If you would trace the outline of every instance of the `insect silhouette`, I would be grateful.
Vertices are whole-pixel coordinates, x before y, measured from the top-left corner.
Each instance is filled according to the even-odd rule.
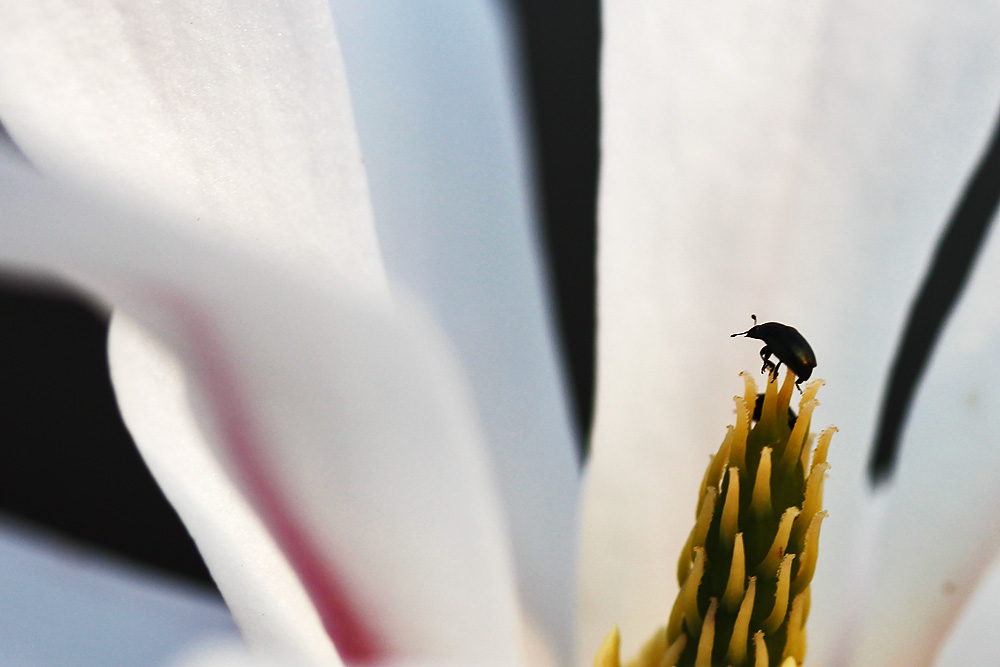
[[[758,323],[755,313],[752,317],[755,326],[744,332],[731,334],[731,337],[743,336],[760,340],[766,343],[759,353],[763,361],[761,374],[769,370],[776,377],[782,362],[797,376],[796,385],[799,386],[801,382],[808,380],[817,364],[814,352],[803,336],[793,327],[775,322]],[[771,360],[772,355],[777,359],[777,364]]]

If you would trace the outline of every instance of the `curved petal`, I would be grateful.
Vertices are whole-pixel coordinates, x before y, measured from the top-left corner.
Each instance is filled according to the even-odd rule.
[[[1000,282],[1000,235],[993,233],[984,249],[970,282],[936,350],[906,428],[903,453],[893,480],[886,517],[879,535],[878,558],[863,622],[853,636],[854,662],[859,665],[884,664],[931,665],[963,608],[1000,549],[1000,451],[995,445],[1000,428],[1000,414],[993,408],[1000,403],[1000,390],[994,379],[1000,376],[1000,313],[996,306],[996,287]]]
[[[695,490],[707,455],[721,440],[732,406],[725,398],[741,391],[734,373],[755,366],[756,346],[727,334],[745,329],[749,313],[795,325],[810,341],[820,361],[815,375],[827,379],[821,420],[839,425],[826,497],[831,514],[820,572],[814,582],[810,642],[813,655],[832,636],[817,629],[834,619],[849,549],[865,496],[864,465],[882,383],[896,337],[939,230],[987,138],[996,109],[1000,72],[980,65],[997,57],[998,40],[983,28],[996,20],[996,8],[984,2],[957,14],[944,3],[929,0],[908,6],[904,17],[891,5],[828,3],[767,10],[748,3],[610,3],[605,10],[600,256],[598,405],[585,520],[583,574],[585,637],[597,637],[616,620],[631,648],[667,614],[675,585],[663,560],[674,558],[689,529]],[[624,585],[613,568],[626,558],[636,563],[637,575]],[[599,586],[614,578],[614,591]]]
[[[282,660],[313,660],[335,665],[340,662],[306,591],[261,520],[210,450],[191,413],[183,370],[173,355],[131,320],[120,314],[114,317],[109,333],[110,367],[120,409],[144,459],[166,495],[185,522],[247,642],[259,653],[280,655]]]
[[[978,587],[949,636],[935,663],[936,667],[961,667],[966,665],[989,664],[1000,652],[1000,635],[995,631],[1000,624],[1000,561],[995,561],[990,569],[979,583]]]
[[[189,648],[187,652],[177,657],[168,667],[320,667],[321,663],[298,661],[286,656],[280,657],[276,656],[268,657],[247,651],[246,647],[240,644],[231,642],[204,642]]]
[[[210,231],[229,241],[251,243],[289,261],[331,270],[365,288],[379,288],[383,279],[346,81],[329,10],[322,0],[289,3],[180,0],[168,3],[121,3],[103,0],[82,6],[70,0],[43,0],[28,4],[7,0],[0,2],[0,118],[17,145],[41,172],[78,178],[82,175],[104,192],[133,193],[165,203],[178,212],[175,223]]]
[[[579,473],[546,292],[546,277],[533,221],[527,139],[520,119],[523,112],[515,58],[515,27],[495,1],[451,2],[401,0],[376,3],[332,2],[333,13],[340,37],[370,183],[375,219],[389,277],[420,296],[455,343],[478,400],[507,510],[522,600],[557,644],[563,662],[569,662],[575,576],[576,520]]]
[[[132,315],[178,352],[188,373],[196,403],[228,468],[236,475],[289,558],[345,660],[353,663],[382,656],[512,665],[518,657],[518,611],[499,510],[477,430],[458,375],[432,329],[419,318],[368,302],[325,281],[279,270],[267,262],[182,235],[146,214],[92,205],[64,194],[25,169],[6,165],[0,175],[0,194],[7,212],[0,224],[3,256],[9,264],[62,271]]]
[[[124,563],[110,561],[102,555],[28,531],[4,520],[0,527],[0,650],[6,665],[117,665],[137,667],[163,663],[195,641],[233,640],[238,636],[227,611],[215,596],[176,581],[139,571]]]
[[[333,272],[363,289],[381,290],[383,281],[348,93],[331,19],[325,3],[241,3],[238,8],[224,1],[137,5],[103,2],[82,7],[58,0],[27,4],[0,3],[0,117],[21,149],[41,171],[52,174],[86,173],[93,186],[151,196],[181,211],[172,222],[265,250],[277,261]],[[240,624],[258,646],[293,647],[305,654],[333,660],[329,644],[291,571],[222,471],[207,472],[214,466],[202,435],[195,429],[176,365],[145,336],[114,319],[110,355],[120,407],[145,459],[192,530]],[[267,615],[260,612],[263,599],[269,600]]]

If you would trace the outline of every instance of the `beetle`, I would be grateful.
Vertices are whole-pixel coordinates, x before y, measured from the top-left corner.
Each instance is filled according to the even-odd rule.
[[[817,364],[814,352],[806,340],[795,328],[776,322],[757,323],[756,315],[752,314],[754,326],[745,332],[731,334],[731,337],[742,336],[762,340],[766,345],[759,351],[763,362],[761,373],[770,370],[775,377],[782,362],[797,376],[796,385],[808,380]],[[777,358],[777,364],[770,360],[772,355]]]

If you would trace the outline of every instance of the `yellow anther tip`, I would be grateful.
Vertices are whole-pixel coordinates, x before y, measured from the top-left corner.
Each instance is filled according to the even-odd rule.
[[[620,663],[620,632],[618,626],[614,625],[603,640],[595,655],[593,663],[594,667],[619,667]]]

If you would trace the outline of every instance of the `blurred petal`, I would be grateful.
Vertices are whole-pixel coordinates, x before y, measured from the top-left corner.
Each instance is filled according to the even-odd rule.
[[[969,285],[949,323],[919,391],[905,433],[904,450],[894,479],[885,521],[880,534],[879,558],[865,618],[852,640],[857,665],[886,664],[931,665],[966,602],[1000,550],[1000,450],[996,446],[1000,425],[1000,389],[995,382],[1000,375],[1000,313],[996,306],[996,287],[1000,282],[1000,236],[994,233],[989,238]]]
[[[1000,634],[995,631],[1000,625],[1000,561],[994,561],[990,570],[980,582],[975,593],[966,606],[961,616],[950,634],[935,663],[936,667],[963,667],[967,665],[981,665],[990,664],[1000,653]]]
[[[209,450],[197,425],[191,416],[183,370],[173,356],[127,317],[115,316],[109,337],[111,369],[121,411],[142,455],[169,500],[183,518],[247,642],[263,655],[280,655],[282,660],[322,660],[330,665],[340,662],[306,593],[287,560],[245,498]]]
[[[569,662],[575,581],[576,519],[579,473],[557,355],[543,265],[534,225],[529,158],[515,57],[515,26],[494,1],[454,2],[399,0],[379,3],[332,2],[370,181],[377,227],[389,278],[420,295],[455,343],[481,410],[508,515],[521,594],[530,612],[556,640],[563,662]]]
[[[598,404],[584,528],[582,637],[593,645],[613,620],[621,625],[626,654],[665,616],[676,585],[663,561],[674,558],[689,529],[700,469],[732,420],[729,396],[742,391],[734,373],[745,368],[755,370],[756,346],[727,335],[747,328],[749,313],[795,325],[817,350],[817,375],[828,381],[818,419],[841,427],[826,495],[831,518],[824,530],[824,553],[814,586],[809,653],[815,657],[830,636],[815,630],[833,620],[865,489],[864,464],[884,376],[902,322],[940,228],[989,134],[1000,90],[999,41],[986,27],[999,19],[997,6],[981,1],[956,13],[949,4],[926,0],[899,12],[895,6],[863,4],[799,5],[763,12],[754,4],[611,3],[605,7],[600,256]],[[629,562],[636,575],[624,583],[617,574],[620,562]]]
[[[381,656],[510,664],[518,658],[518,611],[499,509],[474,419],[457,372],[432,329],[418,317],[407,316],[330,284],[279,270],[262,260],[186,236],[149,216],[104,206],[100,209],[65,195],[22,168],[6,165],[0,175],[0,196],[7,212],[0,222],[0,252],[10,265],[62,271],[136,318],[179,353],[188,372],[200,416],[206,417],[223,460],[240,481],[292,562],[346,662]]]
[[[264,657],[247,651],[245,647],[235,642],[209,641],[194,646],[170,663],[170,667],[326,667],[319,663],[297,661],[288,658]],[[441,663],[416,660],[379,661],[378,667],[441,667]],[[463,662],[461,667],[476,667]],[[452,667],[459,667],[459,665],[452,663]]]
[[[17,145],[43,174],[84,175],[107,192],[139,193],[179,210],[175,223],[211,230],[229,240],[254,243],[297,264],[309,263],[366,286],[377,286],[382,278],[363,170],[342,63],[328,7],[322,0],[289,3],[180,0],[168,3],[124,3],[102,0],[82,6],[70,0],[42,0],[28,4],[7,0],[0,2],[0,117]]]
[[[59,0],[30,4],[0,3],[0,116],[17,144],[41,171],[52,174],[85,173],[96,188],[144,195],[168,203],[179,212],[171,221],[261,249],[280,261],[334,273],[364,289],[380,290],[383,280],[344,73],[328,9],[323,2],[283,4],[256,2],[233,5],[224,1],[128,5],[105,1],[85,8]],[[228,480],[214,465],[193,419],[175,364],[146,336],[114,318],[110,354],[121,410],[148,464],[192,531],[243,629],[257,646],[295,647],[304,654],[333,659],[329,643],[291,570]]]
[[[321,663],[309,662],[296,660],[287,656],[281,657],[267,657],[254,653],[248,652],[246,648],[236,643],[213,642],[200,644],[190,648],[187,652],[171,662],[170,667],[320,667]]]
[[[0,653],[6,666],[55,665],[143,667],[163,663],[192,642],[223,638],[231,640],[238,636],[227,611],[215,596],[175,580],[157,576],[64,543],[56,543],[47,538],[6,522],[0,528],[0,625]]]

